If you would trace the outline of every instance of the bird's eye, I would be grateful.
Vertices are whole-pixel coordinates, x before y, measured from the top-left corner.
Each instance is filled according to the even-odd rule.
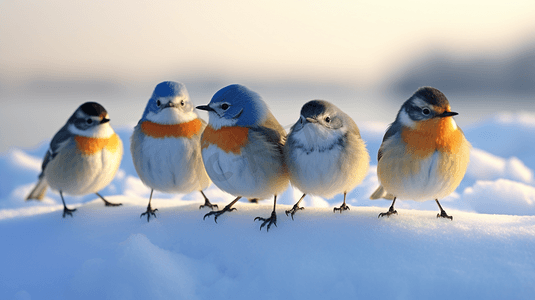
[[[185,101],[183,99],[180,104],[182,105],[180,106],[184,106],[185,105]]]
[[[324,122],[330,123],[331,119],[330,117],[326,117],[324,120],[326,121]]]
[[[230,106],[226,103],[225,103],[221,105],[221,107],[223,110],[227,110],[229,107]]]
[[[87,125],[88,124],[92,124],[93,122],[94,121],[90,118],[86,120]]]
[[[426,108],[425,107],[422,111],[423,114],[425,115],[429,115],[430,114],[430,110]]]
[[[156,104],[159,108],[161,105],[161,101],[159,100],[157,100]]]

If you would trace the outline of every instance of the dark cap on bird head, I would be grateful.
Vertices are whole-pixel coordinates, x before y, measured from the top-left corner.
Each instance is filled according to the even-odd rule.
[[[103,117],[103,118],[107,115],[107,111],[105,110],[103,106],[95,102],[86,102],[80,106],[80,108],[83,112],[89,116],[96,116]]]

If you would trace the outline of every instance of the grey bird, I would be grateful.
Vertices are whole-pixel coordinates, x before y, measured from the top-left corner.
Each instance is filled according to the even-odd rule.
[[[330,198],[339,193],[344,193],[344,201],[340,207],[335,207],[333,211],[341,212],[350,208],[346,203],[346,194],[364,180],[368,172],[370,157],[356,124],[351,117],[331,103],[321,100],[313,100],[308,102],[302,107],[299,119],[292,127],[284,147],[285,161],[289,171],[291,184],[304,193],[297,203],[286,214],[291,214],[292,218],[297,211],[303,209],[299,204],[307,194]]]

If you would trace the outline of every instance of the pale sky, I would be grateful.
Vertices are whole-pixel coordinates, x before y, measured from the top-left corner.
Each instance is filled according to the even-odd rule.
[[[227,1],[170,1],[120,0],[114,1],[86,0],[0,0],[0,105],[0,153],[11,147],[33,147],[42,141],[52,137],[78,105],[86,101],[97,101],[104,105],[113,117],[113,126],[130,126],[138,120],[155,84],[164,80],[176,80],[188,83],[201,82],[196,86],[187,85],[195,104],[207,103],[216,90],[229,83],[245,83],[263,95],[282,124],[291,125],[305,101],[319,98],[331,101],[346,111],[357,121],[391,122],[399,107],[409,94],[392,99],[383,94],[385,80],[400,68],[434,51],[460,56],[475,57],[495,55],[504,61],[527,40],[533,41],[535,30],[535,1],[451,0],[355,1],[278,0],[264,1],[241,0]],[[450,101],[462,113],[457,119],[461,125],[504,109],[500,99],[486,103],[483,111],[471,100],[453,97]],[[292,93],[262,84],[268,81],[291,85]],[[78,82],[95,82],[95,85],[76,86]],[[76,91],[75,95],[61,94],[63,90]],[[211,80],[217,84],[209,86],[202,85]],[[112,91],[105,91],[108,82]]]
[[[91,75],[141,80],[145,77],[180,69],[186,74],[216,74],[250,76],[257,78],[297,77],[303,80],[329,78],[348,83],[354,82],[373,83],[396,67],[432,49],[445,49],[452,52],[507,51],[535,31],[535,1],[480,1],[458,0],[438,1],[422,0],[386,1],[304,1],[288,0],[256,1],[246,0],[224,1],[147,1],[141,0],[93,1],[50,0],[46,1],[0,0],[0,69],[0,80],[8,84],[34,76],[81,77]]]

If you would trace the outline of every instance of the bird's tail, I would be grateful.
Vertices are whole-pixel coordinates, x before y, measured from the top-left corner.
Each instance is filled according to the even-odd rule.
[[[44,176],[41,176],[36,186],[35,187],[26,198],[26,200],[36,199],[37,200],[41,200],[44,198],[48,185],[46,180]]]
[[[383,198],[389,200],[393,200],[394,198],[394,196],[386,191],[382,186],[379,186],[375,191],[370,197],[371,200],[374,200]]]

